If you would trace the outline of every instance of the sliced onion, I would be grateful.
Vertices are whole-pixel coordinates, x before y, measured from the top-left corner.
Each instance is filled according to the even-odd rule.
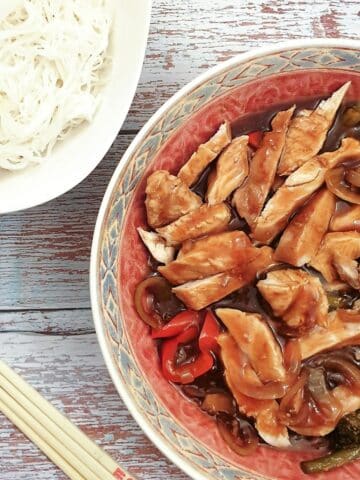
[[[225,413],[232,415],[235,413],[235,408],[232,397],[225,393],[208,393],[205,397],[202,403],[201,408],[206,411],[210,414]]]
[[[345,176],[346,170],[345,166],[340,166],[329,170],[326,174],[325,179],[328,189],[338,197],[348,202],[360,205],[360,193],[356,187],[352,187],[345,182]]]
[[[258,445],[258,437],[253,427],[249,424],[242,428],[237,420],[233,420],[231,424],[229,425],[219,418],[218,417],[217,422],[218,429],[220,434],[223,439],[233,451],[239,455],[244,456],[248,455],[255,451]]]
[[[351,107],[346,110],[343,116],[343,123],[347,126],[353,127],[357,125],[360,121],[360,104],[358,103]]]
[[[154,307],[155,301],[154,302],[155,297],[161,297],[165,289],[168,290],[169,286],[168,282],[162,277],[154,276],[146,279],[137,285],[134,297],[135,307],[138,314],[145,323],[155,329],[160,328],[165,323],[159,314],[155,311]]]
[[[199,387],[196,385],[182,385],[181,389],[187,397],[188,397],[201,400],[205,398],[206,394],[206,392],[204,388]]]
[[[358,323],[360,320],[360,312],[356,310],[352,310],[338,309],[337,312],[338,317],[344,322],[354,322]]]
[[[262,400],[273,399],[279,399],[283,397],[299,375],[301,366],[301,357],[300,346],[298,340],[291,340],[287,342],[284,351],[284,363],[287,372],[285,382],[273,381],[260,385],[255,384],[248,380],[255,374],[242,353],[238,371],[239,379],[237,383],[237,388],[239,392],[249,397]]]
[[[280,403],[279,412],[279,417],[282,423],[289,425],[291,421],[294,417],[297,422],[299,413],[304,409],[301,408],[304,402],[304,388],[306,383],[308,379],[308,372],[305,370],[303,370],[300,375],[298,379],[289,389],[285,395],[282,399]],[[296,395],[300,395],[300,410],[295,411],[290,407]]]
[[[279,418],[282,423],[298,432],[307,432],[310,436],[312,430],[320,426],[325,426],[334,427],[342,413],[342,409],[340,403],[334,396],[327,386],[325,378],[324,364],[323,367],[309,368],[304,368],[298,380],[289,390],[280,403],[279,412]]]
[[[355,365],[349,361],[342,358],[339,358],[334,355],[326,358],[322,360],[321,365],[326,369],[330,371],[336,371],[342,374],[348,383],[353,387],[360,393],[360,369]]]
[[[321,368],[309,368],[309,375],[307,387],[311,395],[323,417],[326,422],[336,422],[341,412],[341,406],[339,402],[332,394],[329,390],[326,383],[324,370]]]
[[[315,400],[319,400],[323,397],[328,394],[328,389],[326,384],[325,375],[324,369],[320,367],[316,368],[309,368],[309,373],[307,385],[310,392],[312,396]]]
[[[300,372],[301,366],[301,353],[300,344],[297,339],[292,339],[287,342],[284,349],[284,362],[287,373],[288,379],[286,383],[293,384],[295,380],[298,376]]]
[[[346,181],[356,187],[360,187],[360,167],[356,167],[358,168],[350,169],[346,172],[345,177]]]
[[[264,400],[269,399],[276,399],[284,396],[287,388],[282,382],[274,381],[264,384],[262,384],[258,378],[256,373],[249,364],[247,358],[239,348],[239,354],[238,358],[239,362],[236,374],[237,380],[236,388],[241,393],[252,398]],[[254,380],[258,381],[254,385]]]
[[[274,381],[261,385],[254,385],[250,383],[246,380],[246,375],[240,375],[239,383],[237,385],[237,390],[241,393],[247,396],[252,398],[261,400],[272,399],[277,399],[282,398],[285,394],[287,389],[287,385],[281,382]]]
[[[298,340],[291,340],[287,342],[284,351],[284,363],[287,372],[285,382],[275,381],[270,382],[260,385],[254,385],[249,379],[251,373],[247,370],[252,368],[247,363],[244,356],[242,356],[242,363],[239,367],[239,380],[237,384],[237,389],[243,394],[252,398],[263,400],[272,399],[280,399],[285,395],[289,388],[296,380],[300,372],[301,364],[301,354]]]

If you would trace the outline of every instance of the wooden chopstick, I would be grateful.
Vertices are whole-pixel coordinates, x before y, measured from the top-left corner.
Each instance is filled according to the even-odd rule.
[[[85,451],[78,447],[75,441],[66,441],[70,437],[59,436],[57,439],[57,433],[62,431],[38,410],[36,406],[32,403],[18,390],[14,389],[10,389],[5,379],[0,376],[0,401],[13,410],[14,414],[29,426],[33,430],[52,448],[56,451],[85,478],[89,480],[98,480],[103,478],[105,480],[114,480],[112,475],[106,470],[95,460],[87,458],[82,458],[81,453]],[[46,421],[41,417],[45,417]]]
[[[114,477],[121,480],[132,479],[113,459],[94,443],[79,429],[57,410],[8,366],[0,360],[0,410],[5,406],[4,414],[15,424],[14,417],[19,418],[22,425],[26,425],[41,440],[67,462],[80,476],[73,478],[91,480],[114,480]],[[38,442],[29,437],[35,443],[47,454]],[[49,458],[59,465],[49,455]],[[12,419],[8,414],[10,410]]]
[[[35,444],[39,447],[42,452],[58,467],[72,480],[86,480],[86,478],[82,476],[70,465],[53,449],[40,437],[8,407],[4,403],[0,401],[0,409],[7,418],[20,430]]]

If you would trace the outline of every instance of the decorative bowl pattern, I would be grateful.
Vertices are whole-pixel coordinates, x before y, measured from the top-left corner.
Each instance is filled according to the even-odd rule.
[[[360,42],[319,40],[311,42],[290,42],[286,45],[256,50],[226,62],[187,86],[162,107],[138,135],[117,168],[103,201],[94,235],[91,271],[91,289],[94,318],[103,353],[114,382],[132,414],[153,442],[173,461],[195,479],[257,480],[272,479],[300,480],[305,478],[298,466],[300,459],[308,458],[309,454],[279,451],[261,446],[254,456],[242,458],[235,455],[222,440],[213,424],[213,420],[185,398],[162,377],[155,348],[146,327],[136,315],[132,301],[135,285],[146,275],[146,254],[136,232],[136,227],[145,223],[145,214],[143,206],[145,179],[152,170],[162,168],[175,171],[203,141],[207,139],[224,119],[231,121],[247,113],[259,111],[270,105],[305,97],[326,95],[348,80],[353,80],[348,99],[360,99]],[[355,463],[341,469],[341,480],[347,480],[360,477],[360,463]],[[326,473],[326,480],[338,479],[339,472]],[[321,474],[316,479],[325,479],[325,474]]]

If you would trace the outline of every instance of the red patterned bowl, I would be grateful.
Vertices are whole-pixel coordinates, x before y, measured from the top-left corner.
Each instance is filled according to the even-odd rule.
[[[255,454],[249,457],[240,457],[234,454],[221,439],[212,419],[184,397],[162,377],[157,353],[147,328],[138,317],[134,309],[133,297],[136,284],[143,278],[146,270],[146,253],[135,228],[145,223],[144,200],[145,179],[154,169],[167,169],[175,173],[198,146],[210,136],[225,119],[231,121],[250,113],[258,112],[273,105],[307,97],[327,95],[348,80],[353,81],[347,99],[360,99],[360,42],[340,40],[314,40],[288,43],[254,50],[217,66],[188,85],[166,103],[151,119],[139,133],[118,165],[103,200],[94,235],[91,265],[91,291],[93,312],[99,340],[109,371],[118,390],[132,414],[148,436],[168,457],[194,479],[258,480],[262,479],[299,480],[307,478],[299,468],[299,461],[312,455],[296,452],[280,451],[266,447],[259,447]],[[333,472],[316,476],[316,480],[352,480],[360,477],[360,461]]]

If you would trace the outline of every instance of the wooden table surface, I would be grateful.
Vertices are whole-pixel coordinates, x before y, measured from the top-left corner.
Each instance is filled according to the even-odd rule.
[[[115,391],[104,364],[94,332],[90,308],[88,280],[90,247],[96,215],[108,181],[123,153],[141,126],[179,88],[210,67],[252,47],[295,38],[332,37],[359,38],[360,10],[358,0],[248,0],[154,0],[148,47],[142,75],[133,104],[122,130],[103,162],[83,183],[62,197],[43,206],[24,212],[0,217],[0,356],[18,371],[114,457],[140,479],[154,479],[183,480],[188,478],[167,460],[141,432]],[[1,416],[0,444],[1,480],[58,480],[66,478],[32,444],[5,419]]]

